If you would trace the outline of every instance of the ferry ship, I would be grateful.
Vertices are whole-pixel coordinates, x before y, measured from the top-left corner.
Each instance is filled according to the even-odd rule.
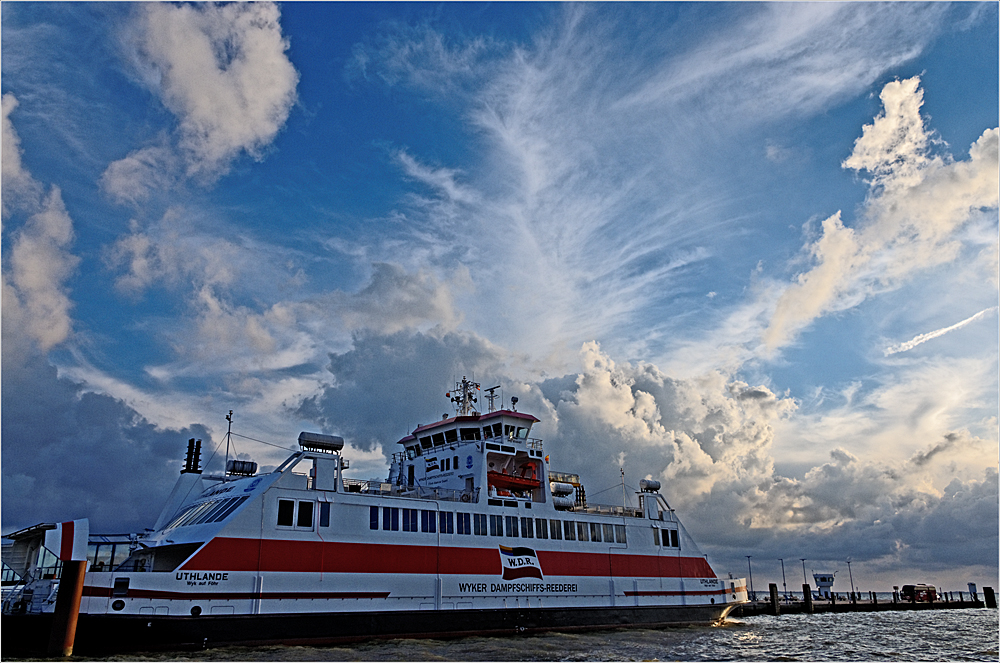
[[[590,504],[578,475],[551,471],[541,441],[531,435],[538,418],[516,410],[517,398],[495,410],[496,391],[463,378],[448,395],[456,411],[401,438],[385,481],[347,478],[342,437],[309,432],[298,435],[298,449],[272,472],[259,474],[253,461],[228,461],[223,476],[209,476],[200,469],[201,440],[190,440],[183,470],[154,527],[141,534],[91,537],[76,634],[76,651],[85,653],[250,644],[320,644],[371,638],[426,637],[718,623],[748,598],[744,578],[718,578],[652,480],[641,480],[635,506]],[[3,605],[3,647],[5,655],[45,645],[59,581],[58,555],[44,546],[44,534],[56,525],[43,524],[11,534],[3,569],[10,577]],[[489,402],[485,412],[476,409],[480,399]]]

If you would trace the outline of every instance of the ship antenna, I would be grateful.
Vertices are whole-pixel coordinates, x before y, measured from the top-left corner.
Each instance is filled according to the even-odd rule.
[[[493,413],[495,410],[495,400],[497,397],[495,391],[501,387],[498,384],[497,386],[483,390],[487,393],[486,397],[488,402],[488,412]]]
[[[227,443],[226,456],[226,460],[224,468],[223,476],[223,480],[225,482],[228,470],[229,451],[229,447],[231,436],[231,428],[233,411],[231,409],[226,417],[228,424],[228,428],[226,438]]]
[[[623,467],[620,467],[621,477],[621,481],[623,496],[623,508],[627,508],[627,497],[625,483],[625,476]]]

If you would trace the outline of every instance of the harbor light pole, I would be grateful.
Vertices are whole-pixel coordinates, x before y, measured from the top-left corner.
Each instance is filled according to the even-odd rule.
[[[786,600],[787,600],[787,586],[785,576],[785,571],[783,563],[783,559],[778,558],[781,563],[783,582],[783,593]]]
[[[849,569],[849,574],[851,582],[851,591],[852,597],[853,597],[855,590],[854,584],[853,581],[853,576],[851,570],[851,563],[849,557],[846,561],[847,564]]]
[[[750,561],[752,556],[747,555],[748,562],[748,566],[750,585],[751,600],[755,601],[755,593],[753,589],[752,574],[752,570]]]

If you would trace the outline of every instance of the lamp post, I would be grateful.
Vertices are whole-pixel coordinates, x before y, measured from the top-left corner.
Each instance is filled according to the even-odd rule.
[[[783,582],[783,591],[784,597],[787,601],[787,586],[785,576],[785,572],[783,563],[783,559],[778,559],[781,563]]]
[[[752,570],[750,561],[752,556],[747,555],[748,562],[748,566],[750,585],[751,600],[755,602],[755,593],[753,589],[752,574]]]
[[[849,574],[851,582],[851,589],[852,599],[854,594],[855,589],[853,581],[853,575],[851,569],[851,563],[849,557],[846,561],[847,564],[849,569]]]

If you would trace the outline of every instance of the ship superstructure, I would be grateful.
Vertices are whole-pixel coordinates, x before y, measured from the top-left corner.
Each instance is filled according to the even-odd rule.
[[[541,440],[531,434],[538,419],[511,406],[493,410],[495,391],[463,378],[449,394],[457,413],[418,427],[400,440],[385,481],[348,479],[342,437],[303,431],[298,438],[299,449],[272,472],[257,475],[255,463],[229,461],[225,477],[208,477],[200,472],[200,441],[190,440],[184,469],[152,531],[140,536],[91,537],[92,556],[84,587],[77,638],[78,651],[275,642],[327,642],[363,638],[718,622],[747,598],[745,580],[718,578],[652,480],[641,482],[636,506],[589,504],[579,475],[549,471]],[[19,578],[4,600],[4,649],[14,623],[19,635],[42,628],[58,583],[58,569],[37,545],[44,524],[11,535],[19,566],[10,570]],[[484,414],[474,407],[483,397],[491,404]]]

